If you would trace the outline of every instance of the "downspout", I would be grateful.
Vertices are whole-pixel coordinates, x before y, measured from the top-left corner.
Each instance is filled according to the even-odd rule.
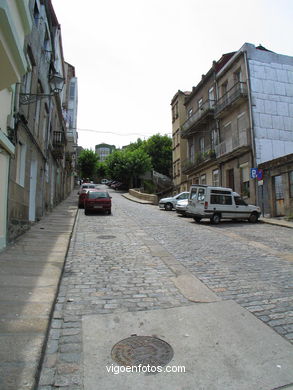
[[[248,63],[247,51],[245,49],[244,54],[244,60],[247,77],[247,87],[248,93],[249,113],[250,125],[251,123],[250,130],[250,134],[252,150],[252,157],[253,167],[257,167],[256,158],[256,149],[254,131],[254,125],[252,111],[252,101],[251,96],[250,79],[250,75]],[[259,196],[257,188],[256,181],[254,186],[256,203],[257,205],[259,202]]]

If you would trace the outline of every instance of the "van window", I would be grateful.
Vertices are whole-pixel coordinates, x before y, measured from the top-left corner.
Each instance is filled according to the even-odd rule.
[[[241,197],[237,196],[235,196],[234,199],[236,205],[247,205],[247,204]]]
[[[211,193],[211,198],[210,203],[213,204],[230,205],[232,205],[232,197],[228,195],[212,194]]]
[[[197,188],[193,188],[192,190],[191,188],[190,199],[196,199],[197,193]]]
[[[205,189],[203,188],[199,188],[198,193],[198,201],[203,201],[205,198]]]

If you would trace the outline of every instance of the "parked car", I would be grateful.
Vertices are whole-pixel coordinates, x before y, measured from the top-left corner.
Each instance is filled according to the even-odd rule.
[[[84,206],[84,201],[87,191],[91,189],[97,189],[97,185],[93,183],[83,183],[81,186],[79,191],[78,192],[79,197],[78,200],[78,206],[79,208],[83,208]]]
[[[177,213],[182,215],[185,216],[186,216],[186,214],[188,203],[188,198],[186,199],[184,199],[177,201],[177,203],[175,207]]]
[[[107,212],[105,213],[111,214],[111,205],[112,207],[111,197],[107,191],[88,190],[85,197],[84,202],[84,212],[86,215],[91,212],[100,211]]]
[[[171,211],[176,205],[179,200],[187,199],[189,195],[189,192],[182,192],[172,197],[164,198],[160,199],[159,204],[160,205],[158,205],[160,209],[164,209],[167,211]]]
[[[249,205],[242,199],[238,193],[234,192],[231,188],[207,186],[208,185],[192,185],[190,191],[187,214],[193,217],[195,221],[199,223],[204,218],[210,218],[211,223],[218,224],[221,219],[246,219],[250,222],[254,223],[258,221],[261,211],[259,207],[254,205]]]
[[[107,185],[109,181],[107,180],[109,179],[102,179],[101,182],[101,184],[103,184]]]

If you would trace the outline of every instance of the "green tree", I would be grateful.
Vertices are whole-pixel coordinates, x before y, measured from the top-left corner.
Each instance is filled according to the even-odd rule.
[[[150,157],[146,153],[145,151],[140,148],[132,150],[128,150],[128,148],[122,150],[116,151],[109,155],[106,161],[107,168],[108,174],[111,178],[119,180],[126,184],[128,186],[132,186],[134,179],[138,176],[143,174],[148,171],[152,168],[151,161]]]
[[[172,165],[172,140],[169,136],[165,135],[155,134],[148,139],[142,146],[143,150],[150,156],[152,163],[153,169],[158,172],[165,175],[170,176]]]
[[[99,159],[97,155],[94,151],[88,149],[84,149],[81,153],[78,159],[78,165],[80,173],[80,176],[84,178],[88,178],[92,180],[96,174],[98,159]]]

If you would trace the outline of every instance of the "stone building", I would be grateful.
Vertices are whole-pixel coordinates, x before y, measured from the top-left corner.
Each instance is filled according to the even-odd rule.
[[[115,145],[111,145],[104,143],[102,143],[95,146],[95,152],[99,157],[99,161],[102,162],[116,149]]]
[[[69,73],[64,61],[60,26],[54,11],[51,1],[29,0],[22,3],[28,5],[26,10],[31,20],[30,31],[23,40],[24,45],[21,49],[21,54],[26,60],[22,72],[9,91],[11,96],[8,115],[4,126],[11,144],[6,144],[10,147],[13,157],[10,162],[9,175],[6,179],[9,202],[6,202],[7,222],[5,242],[13,240],[47,212],[67,196],[71,188],[68,184],[68,176],[71,176],[73,168],[71,163],[67,164],[66,151],[72,155],[73,151],[72,144],[67,145],[67,119],[63,105],[68,107],[66,88],[63,88]],[[14,3],[14,10],[23,2],[10,1]],[[18,19],[15,23],[19,25]]]
[[[250,169],[266,161],[277,158],[292,152],[293,148],[293,57],[277,54],[262,47],[246,43],[236,52],[226,54],[218,61],[213,63],[212,67],[202,79],[185,100],[185,106],[187,119],[181,127],[181,139],[186,140],[187,146],[186,152],[187,158],[182,163],[182,173],[187,175],[188,184],[197,183],[226,186],[232,188],[243,195],[251,203],[257,203],[259,199],[259,189],[254,178],[250,178]]]
[[[6,246],[7,238],[7,214],[8,192],[8,182],[10,162],[15,158],[15,146],[12,141],[10,131],[15,127],[14,108],[16,92],[16,83],[20,82],[22,77],[27,72],[28,63],[24,51],[24,45],[25,37],[30,33],[32,26],[32,17],[29,8],[29,4],[28,0],[19,1],[13,0],[2,0],[0,4],[0,56],[1,60],[0,83],[0,105],[1,109],[0,114],[0,180],[1,184],[0,189],[0,250]]]

